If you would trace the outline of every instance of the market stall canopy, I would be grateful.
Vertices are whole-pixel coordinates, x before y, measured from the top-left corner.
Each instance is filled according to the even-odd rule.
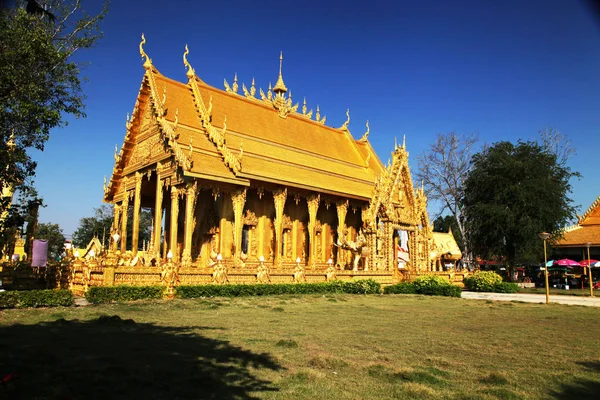
[[[569,259],[561,259],[559,260],[555,260],[553,264],[553,265],[562,266],[580,266],[580,263],[576,261]]]
[[[587,267],[588,265],[592,265],[599,262],[598,260],[590,259],[592,260],[585,259],[587,260],[583,260],[578,264],[583,267]]]

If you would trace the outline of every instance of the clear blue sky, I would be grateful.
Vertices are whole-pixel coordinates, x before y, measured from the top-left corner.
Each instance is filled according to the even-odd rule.
[[[123,144],[126,114],[132,111],[144,71],[138,49],[142,31],[148,40],[145,49],[163,75],[186,82],[182,56],[186,43],[191,48],[189,59],[201,79],[222,89],[224,77],[231,83],[234,73],[248,85],[254,76],[257,86],[264,88],[277,79],[279,51],[284,51],[283,77],[297,102],[306,97],[310,109],[318,104],[329,125],[340,126],[345,120],[345,110],[350,108],[350,129],[356,139],[362,135],[367,118],[372,131],[369,137],[380,158],[386,163],[397,136],[399,142],[405,134],[413,171],[417,168],[416,155],[428,149],[439,132],[479,133],[481,144],[504,140],[537,139],[537,130],[550,125],[569,136],[578,153],[569,164],[584,177],[573,183],[575,203],[584,211],[600,193],[600,40],[600,22],[584,2],[564,0],[452,1],[334,1],[270,2],[256,1],[114,1],[103,25],[104,37],[96,48],[78,55],[91,63],[83,72],[89,81],[85,84],[87,118],[70,121],[69,127],[54,130],[44,152],[33,154],[38,161],[36,183],[47,205],[40,213],[40,221],[60,224],[66,234],[72,234],[81,218],[93,215],[93,208],[101,206],[103,177],[112,175],[114,144]],[[88,0],[86,8],[90,11],[98,10],[101,2]]]

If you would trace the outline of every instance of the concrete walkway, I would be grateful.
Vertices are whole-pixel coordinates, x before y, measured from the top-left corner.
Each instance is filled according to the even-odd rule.
[[[546,299],[545,294],[534,294],[516,293],[512,294],[498,293],[471,292],[465,291],[462,294],[462,298],[480,300],[507,301],[518,301],[536,303],[545,303]],[[559,295],[554,295],[550,294],[550,303],[554,303],[572,305],[579,305],[596,307],[600,307],[600,297],[579,296]]]

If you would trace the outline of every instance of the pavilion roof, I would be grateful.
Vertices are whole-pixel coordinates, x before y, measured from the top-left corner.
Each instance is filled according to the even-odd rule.
[[[367,200],[371,197],[376,180],[385,169],[368,140],[369,128],[359,141],[354,139],[348,128],[350,117],[347,111],[347,121],[339,128],[327,126],[318,108],[314,119],[304,103],[300,112],[293,103],[290,91],[284,87],[281,71],[281,56],[278,84],[266,94],[260,88],[260,98],[255,97],[256,91],[253,79],[250,91],[243,85],[244,94],[238,94],[237,75],[232,86],[225,81],[225,90],[217,89],[198,78],[187,60],[187,45],[184,57],[188,80],[187,84],[164,76],[156,69],[142,47],[144,39],[140,47],[146,71],[121,153],[115,156],[116,163],[110,183],[105,189],[105,200],[113,197],[124,174],[135,140],[135,130],[141,130],[143,107],[151,107],[162,134],[185,175],[232,182],[247,185],[251,179]]]

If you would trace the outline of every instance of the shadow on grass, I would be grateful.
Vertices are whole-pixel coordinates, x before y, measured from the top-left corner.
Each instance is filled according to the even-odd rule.
[[[85,321],[61,319],[34,325],[16,325],[0,327],[0,398],[23,399],[39,398],[50,399],[134,399],[139,398],[162,399],[254,399],[263,391],[276,391],[271,382],[255,377],[251,368],[277,371],[283,369],[269,354],[256,354],[223,341],[202,336],[196,331],[215,328],[198,327],[176,328],[124,320],[117,316],[103,316],[93,320]]]
[[[586,372],[596,377],[596,380],[586,379],[579,379],[572,383],[566,384],[562,384],[559,390],[551,392],[551,395],[558,400],[568,400],[572,399],[585,400],[597,400],[600,393],[600,381],[598,378],[598,373],[600,370],[600,362],[596,361],[583,361],[576,363],[588,369]]]

